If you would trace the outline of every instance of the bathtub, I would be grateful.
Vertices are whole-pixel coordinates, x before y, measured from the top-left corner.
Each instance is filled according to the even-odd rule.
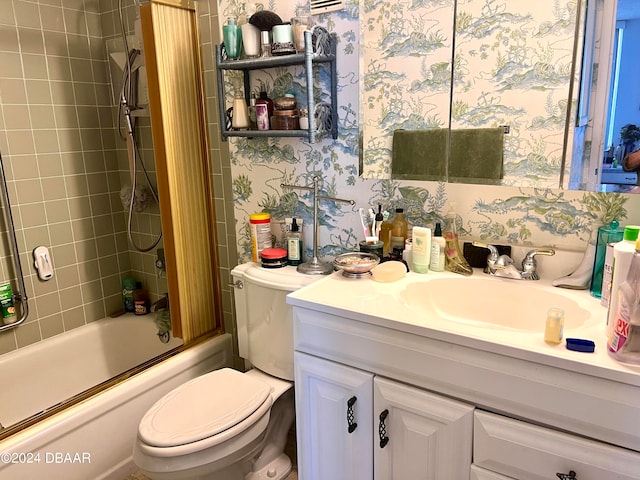
[[[180,339],[172,339],[167,345],[159,342],[152,316],[127,316],[100,320],[0,357],[0,422],[6,426],[51,407],[113,377],[131,369],[155,356],[165,354],[167,358],[84,400],[40,421],[0,442],[0,478],[8,480],[21,479],[63,478],[67,480],[109,479],[124,480],[133,469],[132,448],[139,421],[148,408],[163,395],[188,380],[209,371],[232,365],[231,336],[227,334],[206,340],[172,355],[182,344]]]

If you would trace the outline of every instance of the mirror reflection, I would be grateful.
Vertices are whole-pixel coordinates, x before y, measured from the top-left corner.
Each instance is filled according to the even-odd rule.
[[[587,67],[600,60],[593,51],[596,41],[596,27],[606,28],[606,16],[615,16],[615,10],[599,1],[590,2],[589,16],[586,2],[561,4],[552,0],[537,2],[507,2],[503,0],[444,0],[423,5],[361,4],[361,25],[362,31],[361,68],[363,83],[361,98],[361,175],[366,178],[410,178],[496,184],[495,180],[455,178],[450,174],[450,152],[462,149],[454,139],[444,155],[430,156],[426,148],[416,162],[445,163],[445,174],[441,177],[412,176],[406,169],[398,174],[392,170],[394,132],[398,130],[414,131],[440,129],[452,130],[505,128],[503,148],[503,176],[497,183],[502,185],[602,189],[599,184],[605,148],[598,153],[592,144],[598,137],[590,111],[602,116],[605,109],[597,100],[590,68],[582,69],[583,57]],[[591,87],[580,89],[580,82]]]

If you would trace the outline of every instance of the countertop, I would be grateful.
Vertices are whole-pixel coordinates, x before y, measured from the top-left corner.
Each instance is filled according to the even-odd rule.
[[[424,337],[551,366],[640,387],[640,366],[623,365],[608,354],[606,344],[606,321],[607,309],[586,290],[570,290],[551,286],[551,279],[534,281],[489,277],[479,269],[475,269],[473,276],[466,277],[448,272],[421,274],[410,272],[402,279],[391,283],[381,283],[369,278],[354,279],[345,277],[338,271],[287,295],[287,302],[291,305],[349,318],[356,321],[410,333]],[[565,328],[563,341],[558,345],[550,345],[544,342],[544,330],[546,318],[540,318],[540,331],[527,331],[463,320],[444,320],[434,315],[420,314],[410,308],[403,299],[401,293],[410,285],[417,282],[424,282],[424,288],[428,289],[429,283],[442,278],[459,278],[459,301],[464,302],[464,283],[467,278],[485,278],[487,282],[495,282],[496,297],[488,300],[489,304],[479,308],[500,308],[500,293],[502,282],[516,282],[531,286],[532,292],[537,289],[548,290],[578,303],[580,307],[589,312],[589,319],[577,328]],[[566,350],[565,338],[579,338],[592,340],[596,343],[595,353],[585,353]]]

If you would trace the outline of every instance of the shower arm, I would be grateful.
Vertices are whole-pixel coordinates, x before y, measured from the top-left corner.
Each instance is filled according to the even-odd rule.
[[[14,272],[18,286],[17,290],[13,295],[13,300],[21,304],[20,312],[20,316],[15,322],[4,325],[0,325],[0,331],[17,327],[25,321],[29,313],[27,296],[23,273],[19,257],[19,252],[11,210],[10,201],[7,187],[3,161],[0,153],[0,188],[2,191],[2,208],[9,241],[9,246]]]
[[[313,251],[311,260],[298,265],[297,269],[300,273],[314,275],[318,274],[325,275],[332,273],[334,269],[333,265],[329,263],[319,261],[318,256],[318,223],[319,200],[326,200],[338,202],[347,203],[354,206],[356,201],[320,195],[319,194],[319,185],[322,177],[317,176],[313,176],[313,187],[283,184],[279,185],[283,188],[288,188],[304,190],[313,192],[314,201],[313,218]]]

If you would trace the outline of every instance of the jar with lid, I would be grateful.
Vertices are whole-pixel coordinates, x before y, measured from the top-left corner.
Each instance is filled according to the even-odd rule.
[[[312,23],[310,13],[305,7],[297,7],[295,16],[291,19],[291,23],[293,30],[293,35],[295,48],[298,53],[301,53],[305,51],[304,31],[311,29]]]

